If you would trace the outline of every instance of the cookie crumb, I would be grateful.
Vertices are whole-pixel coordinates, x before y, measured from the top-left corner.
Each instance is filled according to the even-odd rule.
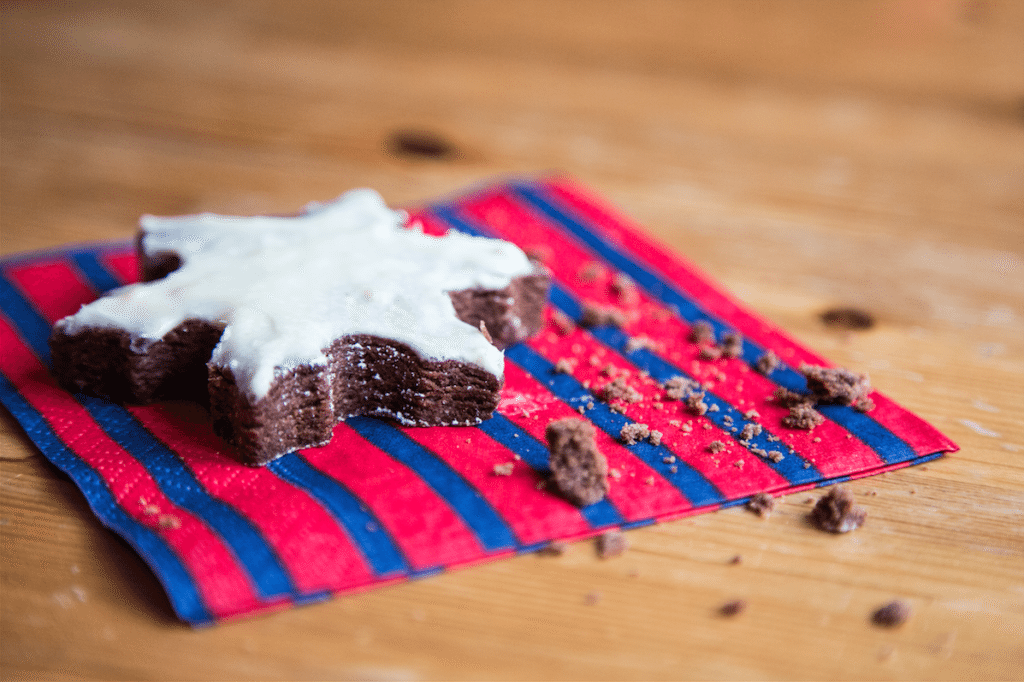
[[[806,379],[808,388],[818,402],[846,405],[852,405],[867,396],[871,389],[867,375],[859,373],[843,368],[831,368],[802,364],[799,369]]]
[[[721,352],[724,357],[731,358],[737,358],[742,356],[743,348],[743,339],[741,334],[737,332],[727,332],[723,334],[721,342]]]
[[[544,556],[561,556],[565,554],[568,548],[568,544],[558,540],[554,540],[538,550],[538,554]]]
[[[719,609],[720,615],[727,617],[734,617],[745,611],[748,605],[746,601],[742,599],[736,599],[723,604]]]
[[[662,383],[662,387],[665,392],[666,399],[671,400],[680,400],[695,390],[699,384],[685,377],[676,375]]]
[[[865,413],[869,412],[875,408],[875,404],[873,400],[867,397],[864,397],[857,400],[853,405],[854,409],[860,412]]]
[[[584,604],[590,606],[597,605],[600,601],[602,596],[600,592],[594,591],[587,593],[584,597]]]
[[[852,531],[862,526],[866,519],[867,511],[855,504],[853,495],[845,487],[834,487],[818,500],[810,513],[810,520],[821,530],[834,533],[844,533]]]
[[[905,623],[911,613],[910,605],[906,602],[901,600],[894,600],[884,605],[872,613],[872,622],[877,625],[883,627],[898,627]]]
[[[753,438],[759,435],[763,431],[763,427],[759,424],[753,423],[745,424],[739,435],[739,441],[744,442],[749,441]]]
[[[824,416],[808,403],[800,403],[790,407],[790,414],[782,419],[782,424],[788,428],[810,430],[822,424],[825,420]]]
[[[620,431],[619,437],[621,442],[628,445],[635,444],[640,441],[647,438],[650,434],[649,428],[646,424],[634,423],[629,424],[625,424]]]
[[[572,374],[576,365],[576,361],[569,358],[560,358],[556,363],[554,367],[554,372],[560,374]]]
[[[161,529],[174,530],[181,527],[181,520],[175,516],[168,514],[163,514],[158,517],[158,524]]]
[[[731,565],[737,565],[741,564],[743,560],[741,555],[737,554],[732,557],[728,562]]]
[[[579,270],[578,275],[579,279],[588,283],[595,281],[604,274],[604,268],[598,261],[590,261]]]
[[[513,472],[514,466],[514,462],[510,462],[506,463],[500,464],[495,464],[493,468],[493,474],[497,476],[511,476]]]
[[[693,413],[699,416],[706,414],[708,410],[708,405],[704,401],[704,392],[699,393],[694,393],[688,396],[685,400],[688,409]]]
[[[835,307],[822,312],[820,316],[821,321],[828,327],[847,330],[864,330],[872,328],[875,323],[874,317],[868,312],[852,307]]]
[[[775,500],[768,492],[761,492],[752,496],[745,505],[747,509],[757,514],[760,518],[765,519],[769,518],[775,507]]]
[[[648,437],[649,442],[654,446],[660,446],[663,436],[662,432],[657,430],[652,429]]]
[[[629,544],[625,534],[617,530],[612,530],[599,535],[596,539],[596,550],[599,558],[606,559],[621,555],[628,549]]]
[[[548,422],[545,434],[549,449],[549,462],[553,480],[560,492],[571,502],[581,507],[600,501],[608,492],[608,465],[605,456],[598,450],[595,440],[595,428],[586,420],[571,418]]]
[[[781,363],[777,355],[772,350],[767,350],[756,362],[755,369],[760,373],[766,376],[770,375],[773,371],[779,367]]]
[[[715,346],[702,346],[699,353],[699,357],[703,360],[716,360],[722,357],[722,350]]]
[[[713,454],[717,454],[723,451],[727,448],[726,444],[720,440],[715,440],[708,443],[707,449]]]
[[[560,335],[565,336],[574,332],[576,326],[571,318],[560,310],[555,310],[551,317],[551,321]]]
[[[694,343],[700,344],[715,341],[713,326],[709,322],[702,320],[698,320],[693,323],[688,335],[688,340]]]
[[[580,325],[584,327],[589,328],[600,326],[612,326],[618,328],[622,328],[626,323],[626,319],[624,314],[616,308],[601,306],[585,302],[580,321]]]
[[[631,403],[640,402],[643,398],[642,394],[632,387],[628,385],[624,376],[618,376],[612,381],[605,385],[601,390],[601,398],[607,402],[618,399]]]

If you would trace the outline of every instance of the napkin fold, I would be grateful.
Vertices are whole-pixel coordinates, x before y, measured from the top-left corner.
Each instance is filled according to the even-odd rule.
[[[137,280],[137,264],[131,244],[106,243],[17,256],[0,260],[0,400],[46,457],[75,480],[100,522],[124,538],[156,573],[179,617],[195,626],[299,604],[541,548],[553,540],[581,538],[615,528],[631,528],[742,503],[758,492],[784,494],[928,461],[958,447],[929,424],[875,391],[870,412],[839,405],[819,406],[827,421],[810,431],[786,428],[782,422],[789,410],[771,398],[777,388],[806,391],[800,363],[829,364],[733,299],[695,268],[568,179],[497,183],[411,214],[428,233],[456,230],[510,240],[544,262],[554,275],[546,326],[535,338],[507,349],[505,385],[495,416],[476,427],[407,428],[372,418],[353,418],[337,425],[330,444],[285,455],[264,468],[249,468],[231,460],[202,407],[180,402],[127,406],[63,390],[51,376],[47,341],[53,323],[111,288]],[[611,468],[610,493],[601,502],[579,509],[547,489],[546,424],[566,416],[590,420]],[[699,320],[708,323],[717,340],[735,332],[743,338],[736,357],[709,358],[687,337]],[[662,385],[677,376],[701,383],[707,410],[702,416],[666,395]],[[630,424],[643,424],[659,435],[627,445],[619,434]],[[633,391],[626,400],[602,400],[615,380]],[[769,349],[781,362],[766,376],[754,368]],[[612,323],[583,328],[578,321],[596,310]]]

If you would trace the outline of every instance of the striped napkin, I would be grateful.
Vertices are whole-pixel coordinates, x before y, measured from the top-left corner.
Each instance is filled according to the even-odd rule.
[[[928,461],[957,446],[931,426],[879,393],[870,394],[875,407],[866,414],[845,406],[820,406],[827,421],[810,432],[783,427],[788,410],[770,399],[776,389],[806,390],[799,364],[828,364],[725,294],[704,276],[582,189],[563,179],[498,184],[418,211],[411,216],[432,234],[452,229],[511,240],[543,260],[554,274],[546,328],[533,339],[506,350],[505,388],[495,417],[475,427],[407,428],[371,418],[352,418],[338,425],[329,445],[288,454],[264,468],[247,468],[228,457],[203,408],[187,403],[123,406],[61,389],[48,372],[50,325],[104,291],[137,279],[135,254],[128,243],[102,244],[17,256],[0,261],[0,399],[44,455],[73,479],[102,523],[124,538],[154,570],[180,619],[201,625],[435,573],[454,567],[539,549],[553,540],[582,538],[613,528],[631,528],[742,503],[757,492],[784,494]],[[599,447],[609,460],[611,488],[606,500],[578,509],[547,489],[547,422],[567,417],[585,418],[596,426]],[[707,321],[718,339],[728,331],[743,335],[738,358],[706,359],[687,337],[697,321]],[[708,412],[698,417],[680,401],[667,399],[661,384],[678,375],[702,383]],[[624,321],[585,328],[570,324],[594,306],[617,310]],[[660,439],[624,444],[622,426],[638,423],[660,432]],[[614,376],[635,391],[631,402],[601,400]],[[767,377],[753,368],[769,348],[782,361]],[[757,435],[740,438],[746,424],[760,425]]]

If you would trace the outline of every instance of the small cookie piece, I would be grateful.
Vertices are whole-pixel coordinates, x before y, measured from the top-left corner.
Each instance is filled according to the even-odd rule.
[[[621,328],[625,326],[627,322],[625,314],[621,311],[613,307],[602,306],[590,303],[584,303],[582,313],[579,322],[580,326],[587,328],[591,328],[601,326],[612,326],[617,328]]]
[[[771,350],[767,350],[755,363],[755,369],[760,373],[766,376],[768,376],[781,365],[781,362],[777,355]]]
[[[851,371],[845,368],[832,368],[803,364],[798,370],[806,377],[808,389],[813,395],[817,402],[824,403],[846,405],[852,405],[865,398],[871,390],[870,383],[867,375]]]
[[[582,507],[600,501],[608,493],[608,465],[605,456],[598,450],[595,440],[595,428],[590,422],[579,419],[567,418],[550,422],[547,426],[545,434],[549,449],[549,464],[554,482],[563,496],[575,505]]]
[[[737,599],[724,603],[719,609],[720,615],[727,617],[734,617],[745,611],[748,605],[745,599]]]
[[[649,437],[651,432],[649,428],[646,424],[634,423],[628,423],[622,426],[620,433],[620,441],[627,445],[633,445]]]
[[[782,424],[788,428],[810,430],[822,424],[825,420],[824,416],[808,403],[799,403],[790,407],[790,414],[786,416],[782,419]]]
[[[747,509],[755,513],[763,519],[769,518],[775,507],[775,501],[772,495],[766,492],[761,492],[752,496],[745,505]]]
[[[911,607],[907,602],[900,600],[893,600],[874,611],[871,619],[874,624],[883,627],[897,627],[905,623],[911,613]]]
[[[722,355],[727,358],[738,358],[742,356],[743,350],[743,336],[738,332],[727,332],[722,335],[721,344]]]
[[[712,326],[709,322],[702,320],[696,320],[691,327],[688,336],[688,340],[693,343],[702,344],[715,341],[714,330]]]
[[[810,521],[821,530],[838,534],[852,531],[862,526],[866,519],[867,514],[866,510],[855,504],[853,495],[845,487],[835,487],[817,501],[810,513]]]
[[[629,542],[624,533],[618,530],[612,530],[599,535],[596,539],[596,551],[600,559],[606,559],[621,555],[629,548]]]
[[[677,375],[670,378],[663,383],[662,387],[665,392],[665,398],[668,400],[680,400],[699,388],[699,384],[692,380],[682,376]]]

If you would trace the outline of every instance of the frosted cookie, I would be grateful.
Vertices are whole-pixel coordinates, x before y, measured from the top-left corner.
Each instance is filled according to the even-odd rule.
[[[55,375],[69,388],[125,402],[145,403],[174,397],[208,401],[217,433],[235,446],[243,462],[260,465],[292,450],[327,443],[336,422],[355,415],[381,416],[408,425],[470,425],[488,418],[497,404],[505,366],[502,349],[540,330],[549,282],[548,274],[511,243],[453,232],[438,238],[404,226],[406,214],[389,209],[374,191],[356,189],[327,204],[310,204],[300,215],[288,217],[235,217],[206,214],[170,218],[142,217],[138,242],[142,282],[117,289],[58,322],[50,339]]]

